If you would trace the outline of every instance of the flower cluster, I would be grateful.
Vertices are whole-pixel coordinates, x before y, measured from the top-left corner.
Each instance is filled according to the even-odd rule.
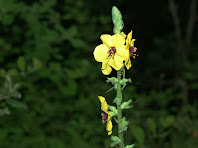
[[[102,73],[106,75],[109,75],[111,72],[113,67],[116,70],[120,70],[122,67],[124,62],[127,69],[128,69],[132,66],[130,58],[131,57],[135,58],[136,54],[135,53],[137,49],[138,48],[134,47],[134,43],[135,39],[132,39],[132,30],[127,36],[123,33],[121,34],[116,34],[112,35],[112,36],[107,34],[101,35],[100,39],[101,39],[103,44],[98,45],[95,49],[94,52],[94,57],[96,61],[101,62],[102,62]]]

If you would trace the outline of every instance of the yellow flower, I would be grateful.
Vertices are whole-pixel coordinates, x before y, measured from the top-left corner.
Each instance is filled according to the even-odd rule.
[[[131,64],[130,56],[132,56],[135,60],[135,58],[137,55],[135,53],[137,49],[138,48],[134,47],[134,43],[135,39],[132,39],[132,31],[127,35],[126,44],[126,49],[129,51],[128,56],[129,57],[125,64],[128,70],[132,65]]]
[[[94,51],[94,57],[96,61],[101,62],[102,62],[102,70],[103,74],[108,75],[111,73],[113,67],[116,70],[120,70],[123,65],[123,61],[126,60],[124,61],[128,60],[128,53],[126,49],[125,42],[125,37],[119,34],[117,34],[111,35],[105,34],[100,37],[103,43],[97,46]]]
[[[106,101],[104,97],[100,96],[98,96],[99,99],[101,103],[101,110],[104,112],[100,115],[102,115],[102,119],[103,123],[107,122],[106,126],[106,130],[107,130],[109,136],[112,132],[112,128],[113,126],[111,120],[110,121],[111,116],[109,111],[108,110],[108,106]]]

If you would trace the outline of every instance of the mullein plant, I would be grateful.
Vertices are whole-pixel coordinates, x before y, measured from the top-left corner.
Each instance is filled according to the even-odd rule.
[[[113,147],[119,143],[119,148],[133,148],[135,144],[129,145],[125,145],[124,142],[123,132],[127,131],[127,127],[130,122],[126,120],[126,117],[123,117],[122,112],[123,110],[132,108],[131,104],[132,100],[124,101],[123,103],[122,92],[127,83],[132,83],[131,79],[125,78],[125,67],[128,71],[132,66],[130,58],[134,58],[137,56],[135,53],[137,49],[134,45],[135,39],[132,39],[132,30],[127,36],[121,31],[124,25],[121,14],[117,7],[113,6],[112,11],[112,19],[114,26],[114,35],[104,34],[100,36],[101,41],[102,39],[102,44],[98,45],[93,52],[95,60],[98,62],[102,62],[101,70],[104,75],[109,75],[114,68],[117,72],[117,77],[107,78],[107,83],[112,83],[113,87],[109,90],[116,90],[117,94],[113,102],[118,106],[114,106],[108,105],[104,97],[102,96],[98,96],[100,103],[101,101],[102,118],[103,123],[106,123],[106,128],[108,135],[112,135],[112,130],[113,126],[112,121],[113,118],[118,125],[118,136],[111,136],[112,144],[111,142],[111,147]]]

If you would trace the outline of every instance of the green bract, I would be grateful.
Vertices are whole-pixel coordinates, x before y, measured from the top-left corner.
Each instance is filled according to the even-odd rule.
[[[119,98],[116,97],[113,102],[117,104],[117,105],[121,105],[122,100],[123,99]]]
[[[121,105],[121,109],[129,109],[133,107],[129,104],[133,101],[131,99],[126,102],[123,102]]]
[[[119,142],[120,144],[120,140],[119,137],[115,136],[111,136],[111,140],[114,142],[111,143],[111,147],[112,147],[118,144]]]
[[[122,119],[122,130],[118,132],[128,131],[127,130],[128,127],[127,127],[129,123],[130,122],[125,120],[127,119],[124,117]]]
[[[105,81],[107,82],[111,82],[113,84],[117,84],[118,80],[116,77],[112,77],[110,78],[106,78],[109,79]]]
[[[114,116],[117,115],[118,111],[117,111],[116,107],[108,105],[108,107],[114,114],[113,113]]]

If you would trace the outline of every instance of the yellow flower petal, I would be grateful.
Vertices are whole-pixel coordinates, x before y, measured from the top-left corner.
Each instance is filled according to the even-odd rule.
[[[112,36],[107,34],[103,34],[105,35],[101,35],[100,37],[103,43],[104,44],[110,48],[110,47],[114,47],[113,46]]]
[[[132,36],[132,29],[131,32],[127,35],[126,44],[128,50],[129,47],[131,42]]]
[[[131,46],[135,47],[134,46],[134,43],[136,39],[132,39],[130,45]]]
[[[100,69],[106,69],[106,68],[108,64],[107,62],[108,60],[109,59],[105,60],[102,62],[102,68]]]
[[[108,106],[106,101],[104,97],[100,96],[98,96],[99,99],[101,103],[101,110],[108,114]]]
[[[123,65],[123,58],[116,54],[115,53],[114,57],[111,57],[107,60],[109,60],[108,63],[108,64],[116,70],[120,70]]]
[[[102,63],[102,67],[101,70],[102,68],[102,73],[105,75],[109,75],[111,73],[112,69],[107,63],[107,61],[106,61]]]
[[[112,128],[113,126],[111,120],[110,121],[111,117],[110,112],[108,112],[108,106],[106,101],[104,97],[100,96],[98,96],[99,99],[101,103],[101,110],[105,112],[107,114],[108,114],[107,124],[106,125],[106,129],[108,133],[109,136],[112,132]]]
[[[108,133],[109,136],[112,132],[112,130],[113,126],[111,120],[109,120],[108,122],[107,120],[106,129]]]
[[[125,37],[121,36],[123,35],[117,34],[115,34],[112,36],[113,44],[115,47],[124,45],[125,43]]]
[[[106,45],[102,44],[101,44],[97,46],[94,51],[94,57],[96,61],[101,62],[102,62],[107,59],[109,55],[108,51],[109,49]]]
[[[126,46],[125,45],[121,45],[121,46],[116,47],[116,54],[123,58],[123,60],[127,61],[128,59],[129,57],[130,59],[129,50],[126,50]]]
[[[129,70],[132,65],[131,62],[130,58],[129,60],[125,62],[125,65],[128,70]]]
[[[132,31],[133,33],[132,29],[131,31],[128,35],[127,37],[130,42],[132,38]]]

